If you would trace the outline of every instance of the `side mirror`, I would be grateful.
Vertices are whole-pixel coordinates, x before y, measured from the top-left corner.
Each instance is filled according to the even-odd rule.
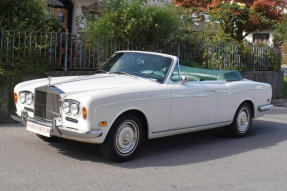
[[[188,78],[184,76],[181,76],[181,84],[183,85],[188,82]]]

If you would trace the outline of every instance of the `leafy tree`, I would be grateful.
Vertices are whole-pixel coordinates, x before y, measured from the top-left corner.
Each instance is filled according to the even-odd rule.
[[[212,0],[199,0],[201,1],[195,0],[172,0],[172,3],[176,5],[179,5],[183,7],[190,8],[190,7],[194,8],[198,8],[203,11],[206,11],[208,7],[208,5],[212,3]]]
[[[282,60],[282,64],[287,64],[287,31],[287,15],[285,15],[283,21],[277,24],[274,33],[273,38],[273,42],[276,46],[280,46],[281,48]]]
[[[274,44],[278,44],[277,45],[284,43],[287,43],[287,15],[285,15],[283,21],[277,24],[276,27],[275,31],[274,32],[273,40]]]
[[[45,9],[46,5],[42,0],[0,0],[0,29],[5,30],[17,30],[38,31],[42,30],[44,31],[59,30],[59,24],[52,19],[49,19],[45,13]]]
[[[136,0],[132,1],[122,0],[116,0],[102,3],[103,11],[99,18],[93,22],[89,23],[88,28],[89,33],[115,40],[119,41],[123,40],[127,40],[145,43],[149,42],[150,43],[155,41],[159,39],[167,39],[177,34],[179,28],[178,15],[173,7],[169,6],[157,6],[147,5],[147,2],[143,0]]]
[[[253,32],[267,29],[273,26],[280,21],[283,17],[283,11],[287,4],[287,2],[283,0],[228,0],[224,1],[218,0],[205,0],[201,1],[193,0],[173,0],[173,3],[184,7],[202,11],[206,12],[210,17],[211,20],[215,22],[219,22],[225,33],[230,35],[231,37],[240,42],[249,34]]]

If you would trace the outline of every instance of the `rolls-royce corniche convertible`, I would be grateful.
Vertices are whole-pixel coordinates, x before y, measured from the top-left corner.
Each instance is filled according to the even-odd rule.
[[[271,108],[272,89],[270,85],[243,79],[238,71],[210,70],[184,66],[180,65],[179,59],[175,56],[165,54],[139,51],[117,51],[94,75],[80,76],[52,77],[28,81],[20,83],[14,88],[14,99],[16,106],[16,114],[11,115],[13,119],[21,122],[26,126],[27,130],[35,133],[46,142],[61,138],[90,143],[100,144],[100,149],[107,158],[113,161],[120,162],[130,160],[139,149],[144,139],[150,139],[220,127],[224,127],[227,135],[234,137],[243,137],[247,135],[251,127],[252,119],[263,115],[265,111]]]

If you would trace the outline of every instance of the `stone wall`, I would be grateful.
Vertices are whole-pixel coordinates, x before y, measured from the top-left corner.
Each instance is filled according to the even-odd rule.
[[[7,121],[9,112],[9,110],[11,110],[9,106],[10,106],[9,100],[10,101],[9,97],[10,95],[10,91],[8,86],[3,86],[5,87],[0,87],[0,93],[1,91],[0,98],[0,123],[3,122]]]
[[[248,72],[244,72],[242,75],[244,78],[260,82],[263,82],[271,84],[273,88],[273,98],[276,98],[276,95],[281,94],[283,94],[283,73],[282,71],[278,72],[266,71],[250,71]],[[15,112],[15,106],[13,100],[13,87],[5,86],[0,86],[0,123],[5,122],[11,122],[12,120],[10,117],[11,113]],[[70,71],[66,72],[62,71],[53,71],[55,72],[51,72],[47,75],[41,75],[25,76],[21,79],[24,81],[52,76],[56,77],[57,76],[62,76],[83,75],[95,74],[95,71]]]

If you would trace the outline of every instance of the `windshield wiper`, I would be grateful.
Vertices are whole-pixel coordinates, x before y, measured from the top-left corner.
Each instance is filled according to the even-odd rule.
[[[94,72],[97,73],[108,73],[108,74],[110,73],[104,70],[98,70]]]
[[[112,74],[119,74],[122,75],[120,74],[134,77],[137,77],[133,75],[125,72],[118,71],[116,72],[112,72]]]

